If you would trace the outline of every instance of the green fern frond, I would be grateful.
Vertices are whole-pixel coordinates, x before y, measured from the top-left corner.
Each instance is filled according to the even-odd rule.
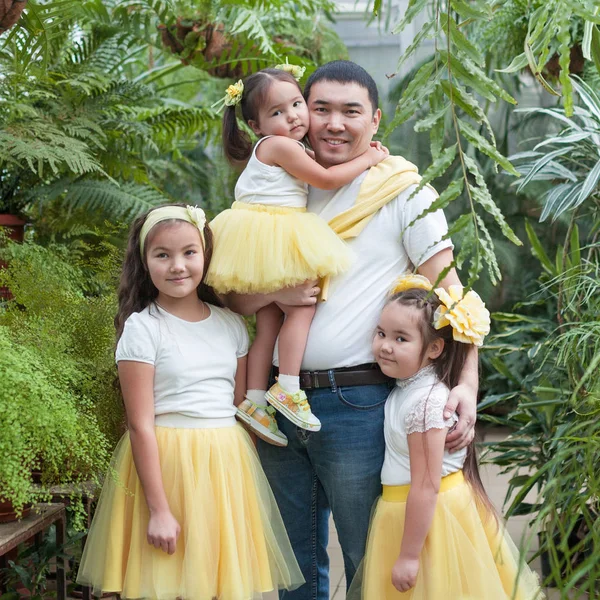
[[[130,182],[119,185],[104,180],[88,179],[82,179],[70,183],[62,197],[63,206],[74,210],[82,208],[90,212],[102,212],[108,217],[117,220],[123,219],[130,220],[134,218],[155,206],[173,201],[153,187]],[[50,197],[55,196],[56,189],[50,188],[46,191]]]

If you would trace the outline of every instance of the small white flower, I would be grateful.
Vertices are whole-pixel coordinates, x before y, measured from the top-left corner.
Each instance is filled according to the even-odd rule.
[[[204,212],[200,207],[187,205],[189,206],[185,206],[191,221],[199,230],[202,234],[206,221],[206,217]]]

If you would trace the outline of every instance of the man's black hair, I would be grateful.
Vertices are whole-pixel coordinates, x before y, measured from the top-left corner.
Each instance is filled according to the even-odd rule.
[[[378,91],[376,83],[366,70],[354,62],[345,60],[337,60],[325,64],[320,67],[311,74],[304,88],[304,97],[308,100],[312,85],[320,81],[331,81],[344,84],[351,83],[355,83],[367,90],[374,114],[378,107]]]

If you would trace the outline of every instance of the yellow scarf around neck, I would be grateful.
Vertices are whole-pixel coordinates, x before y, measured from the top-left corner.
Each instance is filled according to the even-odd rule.
[[[344,241],[358,236],[377,211],[412,185],[418,185],[422,179],[418,172],[416,165],[399,156],[391,156],[370,169],[360,188],[355,204],[350,208],[337,215],[327,223]],[[327,301],[330,278],[324,277],[321,283],[320,301]]]

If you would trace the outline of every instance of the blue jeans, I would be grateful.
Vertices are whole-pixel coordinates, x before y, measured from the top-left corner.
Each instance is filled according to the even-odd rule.
[[[321,420],[322,430],[316,433],[300,429],[278,414],[277,418],[280,429],[288,437],[289,443],[286,448],[279,448],[258,440],[258,450],[264,470],[270,482],[306,584],[291,592],[280,591],[280,600],[329,600],[329,561],[327,553],[329,516],[332,512],[343,555],[347,585],[349,585],[364,554],[372,505],[381,491],[380,474],[384,456],[384,437],[383,433],[384,405],[390,390],[389,384],[360,386],[323,388],[307,392],[313,413]]]

